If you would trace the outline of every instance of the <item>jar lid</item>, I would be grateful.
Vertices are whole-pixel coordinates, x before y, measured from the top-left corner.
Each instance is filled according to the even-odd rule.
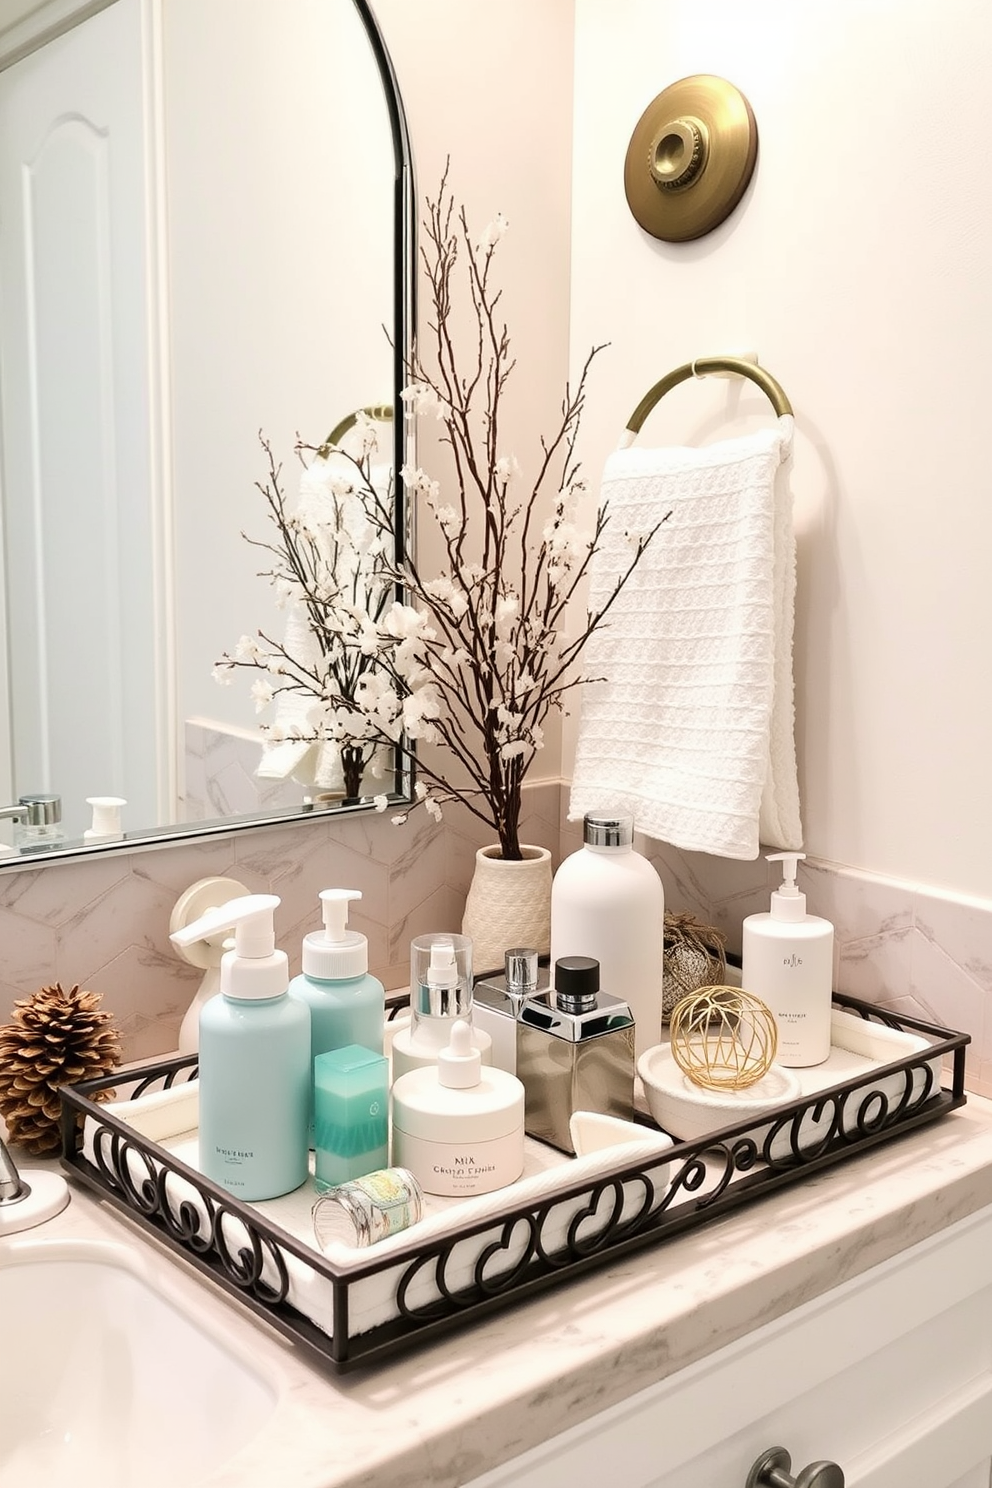
[[[495,1067],[483,1066],[478,1083],[467,1090],[442,1085],[435,1065],[408,1071],[393,1083],[391,1115],[393,1127],[412,1137],[453,1146],[497,1140],[522,1129],[524,1106],[524,1087],[516,1077]]]

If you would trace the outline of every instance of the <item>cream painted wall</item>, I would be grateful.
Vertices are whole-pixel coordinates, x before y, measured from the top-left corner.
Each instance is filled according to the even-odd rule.
[[[446,161],[450,157],[449,184],[457,201],[465,204],[470,225],[478,232],[501,211],[511,225],[499,248],[499,276],[504,292],[502,305],[517,363],[507,394],[504,451],[517,455],[524,477],[534,473],[540,456],[540,439],[555,427],[568,371],[573,28],[571,0],[431,0],[374,0],[374,7],[394,63],[408,115],[419,196],[435,196]],[[546,744],[529,775],[531,779],[556,779],[560,773],[559,719],[553,715],[546,730]],[[448,479],[446,462],[427,419],[419,433],[419,462],[435,478]],[[431,517],[418,523],[422,554],[431,538]]]
[[[934,887],[985,897],[992,893],[992,713],[988,691],[992,601],[992,494],[987,451],[987,350],[992,338],[992,118],[987,107],[992,11],[983,0],[874,0],[749,0],[711,0],[704,12],[683,0],[577,0],[571,326],[573,367],[591,341],[611,340],[610,373],[590,405],[584,450],[597,473],[637,400],[669,368],[704,352],[754,350],[791,395],[798,419],[793,477],[800,547],[796,658],[800,770],[808,851],[819,858]],[[760,129],[759,159],[753,183],[733,218],[696,244],[664,245],[644,234],[627,210],[621,172],[631,130],[650,99],[681,76],[703,71],[727,76],[750,98]],[[652,414],[639,442],[693,443],[738,431],[770,414],[759,393],[715,383],[682,385]]]

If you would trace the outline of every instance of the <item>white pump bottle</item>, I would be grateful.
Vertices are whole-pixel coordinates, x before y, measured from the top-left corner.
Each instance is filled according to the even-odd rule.
[[[788,1067],[806,1067],[824,1062],[830,1054],[834,929],[828,920],[806,913],[806,898],[796,884],[797,862],[806,855],[795,851],[767,854],[768,861],[783,862],[783,884],[771,896],[770,912],[748,916],[743,923],[742,986],[765,1002],[774,1015],[778,1033],[776,1062]]]
[[[298,1187],[308,1177],[308,1124],[310,1089],[310,1020],[307,1008],[288,994],[288,957],[275,948],[273,914],[280,901],[275,895],[244,895],[214,909],[170,936],[179,947],[230,929],[235,933],[234,949],[224,953],[220,968],[220,993],[204,1004],[199,1019],[199,1168],[202,1173],[245,1201],[273,1198]]]

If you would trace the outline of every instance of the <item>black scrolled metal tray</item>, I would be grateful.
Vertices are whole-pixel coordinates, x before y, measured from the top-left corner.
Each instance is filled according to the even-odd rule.
[[[522,1204],[512,1188],[502,1191],[503,1205],[425,1242],[420,1225],[358,1253],[344,1267],[228,1193],[111,1112],[98,1099],[123,1081],[120,1075],[62,1089],[63,1166],[279,1331],[341,1371],[395,1358],[398,1348],[427,1342],[632,1251],[657,1244],[963,1106],[966,1036],[837,994],[836,1006],[886,1028],[923,1037],[926,1048],[765,1114],[575,1182],[563,1161],[553,1191]],[[129,1099],[182,1085],[197,1076],[196,1058],[173,1058],[129,1074]]]

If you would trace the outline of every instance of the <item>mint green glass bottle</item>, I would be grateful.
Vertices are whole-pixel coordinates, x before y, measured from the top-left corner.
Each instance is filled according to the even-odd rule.
[[[181,945],[234,928],[236,947],[221,958],[220,993],[203,1005],[199,1028],[199,1170],[239,1199],[249,1201],[273,1198],[299,1187],[309,1177],[308,1126],[311,1081],[309,1016],[305,1007],[288,995],[288,957],[275,948],[273,913],[280,901],[274,895],[243,896],[211,911],[171,937]]]

